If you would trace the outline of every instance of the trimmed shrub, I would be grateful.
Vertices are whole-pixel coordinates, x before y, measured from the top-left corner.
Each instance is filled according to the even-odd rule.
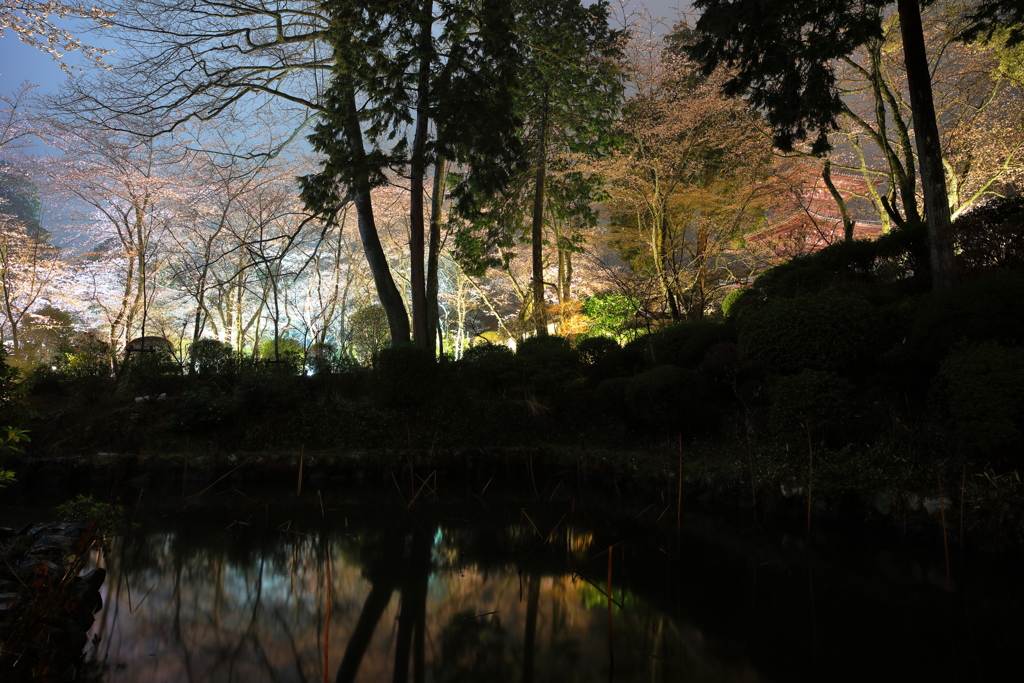
[[[64,378],[72,379],[100,377],[107,378],[111,376],[111,362],[114,354],[112,347],[93,332],[83,332],[72,338],[69,344],[61,348],[55,363],[57,370]]]
[[[992,342],[977,345],[957,347],[942,364],[931,388],[930,399],[938,417],[944,421],[948,420],[954,443],[971,454],[987,457],[1012,455],[1016,461],[1024,447],[1024,348],[1002,346]]]
[[[864,240],[838,242],[816,252],[798,257],[765,271],[756,279],[752,289],[755,294],[742,297],[743,311],[751,305],[820,292],[834,288],[847,288],[870,289],[884,283],[889,287],[896,285],[899,291],[916,291],[929,286],[927,234],[924,225],[913,225],[896,229],[874,241]]]
[[[84,332],[74,336],[69,343],[61,347],[53,362],[53,374],[41,372],[38,378],[42,390],[56,391],[65,388],[76,394],[91,398],[111,392],[114,387],[112,372],[114,353],[112,347],[93,332]]]
[[[1024,196],[991,199],[982,206],[973,209],[958,217],[953,224],[957,266],[962,271],[973,271],[999,269],[1024,270]]]
[[[581,363],[588,368],[592,368],[613,353],[621,348],[619,344],[612,338],[600,336],[585,338],[576,345],[576,350],[579,355]]]
[[[377,398],[386,405],[403,409],[417,408],[429,403],[434,399],[438,366],[432,354],[427,350],[412,344],[402,344],[381,350],[373,360],[373,373],[376,380],[374,387]]]
[[[518,377],[518,367],[514,352],[505,345],[485,343],[476,345],[466,350],[458,363],[458,372],[471,387],[487,392],[502,393],[515,383]]]
[[[662,365],[651,369],[629,380],[625,390],[625,400],[629,411],[637,420],[651,428],[658,429],[667,429],[689,435],[716,430],[721,414],[718,397],[712,386],[697,373],[671,365]]]
[[[662,330],[650,334],[629,343],[625,348],[629,350],[638,350],[643,354],[645,365],[649,368],[669,364],[684,368],[694,368],[700,363],[708,349],[723,342],[735,341],[735,332],[732,327],[721,322],[708,320],[699,320],[678,323]]]
[[[1011,273],[1000,273],[978,280],[956,285],[946,290],[931,294],[916,315],[906,346],[909,358],[923,364],[930,369],[936,368],[957,342],[965,342],[971,344],[990,341],[1011,345],[1024,342],[1024,276]]]
[[[768,425],[772,434],[792,447],[806,449],[808,425],[815,445],[836,448],[845,445],[856,433],[859,421],[854,413],[853,384],[831,372],[807,369],[798,374],[776,378],[770,390],[770,405],[768,415]]]
[[[263,362],[277,367],[290,373],[299,373],[304,368],[305,358],[305,351],[302,344],[299,340],[288,337],[279,337],[275,348],[274,339],[265,340],[258,345],[258,356]]]
[[[580,360],[577,352],[565,338],[554,336],[528,338],[518,345],[516,356],[520,369],[527,384],[532,385],[538,392],[547,393],[561,389],[580,375]]]
[[[218,426],[230,416],[232,403],[232,399],[217,389],[205,386],[201,386],[193,389],[185,390],[178,400],[174,424],[179,429],[189,431],[199,431],[208,429]]]
[[[746,288],[738,288],[730,291],[724,298],[721,305],[722,314],[726,317],[730,317],[730,312],[733,311],[735,303],[749,290]]]
[[[197,341],[189,347],[189,354],[190,372],[202,376],[209,376],[225,374],[233,370],[233,350],[230,344],[224,343],[217,340],[204,338]]]
[[[864,360],[876,349],[877,310],[860,296],[829,290],[825,292],[776,301],[746,315],[740,328],[738,342],[741,353],[747,358],[763,364],[769,373],[789,374],[805,369],[840,372],[850,370]]]
[[[632,378],[624,377],[615,377],[600,382],[595,393],[595,397],[599,406],[608,412],[621,414],[626,408],[626,394],[627,388]]]

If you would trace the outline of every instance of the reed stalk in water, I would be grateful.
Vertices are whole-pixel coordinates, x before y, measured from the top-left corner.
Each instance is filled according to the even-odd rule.
[[[682,476],[683,456],[682,437],[680,433],[679,442],[679,466],[677,475],[678,479],[677,510],[677,537],[681,532],[681,513],[682,491]]]
[[[938,467],[936,465],[936,471],[939,493],[940,511],[942,524],[946,570],[946,588],[947,592],[951,590],[951,571],[948,542],[946,518],[945,513],[944,498],[941,480],[941,475]]]
[[[809,474],[808,485],[807,508],[807,530],[808,540],[810,540],[811,522],[812,498],[813,474],[813,452],[811,434],[809,426],[809,422],[805,422],[805,427],[807,432],[809,456]]]
[[[612,582],[613,552],[614,546],[609,546],[608,551],[607,586],[607,609],[608,631],[608,643],[609,667],[612,668],[614,663],[612,633]]]
[[[329,634],[329,626],[331,603],[332,584],[331,581],[331,562],[329,552],[329,546],[325,550],[325,557],[327,573],[327,592],[326,603],[325,626],[324,649],[324,683],[329,683],[329,660],[328,656]]]

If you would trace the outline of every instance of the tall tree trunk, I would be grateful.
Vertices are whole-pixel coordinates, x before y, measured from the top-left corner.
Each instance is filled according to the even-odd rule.
[[[353,143],[353,149],[357,150],[359,171],[353,184],[352,195],[357,214],[357,222],[365,256],[373,277],[377,294],[388,320],[392,343],[396,345],[410,341],[409,320],[405,305],[392,277],[389,264],[380,241],[376,226],[371,197],[369,177],[366,169],[365,156],[362,152],[362,132],[354,87],[349,83],[344,96],[345,133]]]
[[[850,216],[846,202],[832,180],[831,173],[831,160],[826,160],[823,167],[822,173],[822,177],[830,194],[840,210],[844,228],[844,241],[848,243],[853,241],[855,222]]]
[[[429,108],[428,104],[432,38],[431,33],[433,0],[422,0],[421,13],[419,24],[419,68],[417,88],[416,121],[410,164],[410,233],[409,237],[410,255],[411,301],[414,343],[433,352],[434,344],[429,332],[425,273],[424,268],[424,184],[426,169],[426,147],[428,131]]]
[[[940,144],[920,12],[917,0],[899,0],[898,7],[911,104],[914,119],[915,135],[925,207],[933,288],[939,290],[949,286],[953,254],[952,250],[951,219]]]
[[[446,169],[445,159],[439,155],[435,158],[431,214],[428,247],[426,292],[427,314],[427,331],[429,339],[434,340],[438,339],[439,321],[438,292],[438,274],[441,239],[441,226],[445,187]],[[439,347],[442,353],[444,347]]]
[[[548,110],[549,103],[547,94],[545,94],[542,105],[535,186],[531,236],[532,242],[532,262],[533,318],[537,337],[548,335],[544,292],[542,246],[546,174]]]
[[[669,278],[668,270],[669,256],[665,247],[668,229],[667,218],[663,209],[656,218],[657,224],[655,230],[654,255],[658,270],[659,279],[663,295],[669,307],[673,321],[679,321],[681,317],[680,309]]]

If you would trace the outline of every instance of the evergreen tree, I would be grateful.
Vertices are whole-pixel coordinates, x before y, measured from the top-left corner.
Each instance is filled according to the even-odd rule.
[[[425,271],[424,191],[429,168],[434,165],[435,184],[440,185],[444,159],[483,168],[515,146],[516,119],[506,106],[518,55],[508,4],[497,0],[422,0],[412,3],[383,0],[366,3],[332,0],[323,4],[332,19],[327,39],[334,50],[335,65],[323,115],[309,138],[315,149],[326,156],[321,173],[303,178],[303,197],[309,208],[330,219],[349,197],[356,205],[364,248],[391,331],[395,343],[410,339],[408,316],[377,237],[369,190],[389,182],[389,171],[409,177],[410,272],[413,340],[433,351],[432,317],[436,317],[436,284],[432,292],[434,306],[428,306],[428,281],[436,281],[437,254],[430,260],[431,274]]]
[[[532,244],[532,319],[537,335],[547,335],[543,271],[543,229],[546,215],[568,224],[592,224],[596,217],[590,205],[598,195],[598,184],[573,169],[569,157],[576,154],[597,154],[610,146],[612,126],[618,114],[624,87],[617,62],[622,34],[608,26],[608,3],[603,0],[586,8],[579,0],[521,0],[516,3],[517,31],[526,48],[516,98],[512,105],[522,121],[523,155],[509,172],[509,183],[498,192],[488,192],[476,186],[471,173],[464,181],[457,210],[471,225],[457,236],[457,251],[465,265],[476,272],[502,261],[494,250],[508,250],[520,235]],[[574,239],[569,234],[555,238],[560,251],[571,249]]]
[[[829,150],[828,133],[836,129],[836,118],[843,109],[835,71],[835,61],[852,53],[859,46],[882,37],[882,11],[892,3],[885,0],[696,0],[694,6],[703,12],[695,27],[699,37],[687,51],[709,72],[726,63],[736,71],[725,87],[728,95],[746,94],[753,105],[763,111],[780,148],[790,150],[795,142],[813,137],[812,151],[820,154]],[[918,0],[899,0],[897,4],[902,35],[929,236],[933,287],[947,286],[952,255],[949,207]],[[1024,23],[1024,11],[1016,0],[982,0],[966,10],[974,20],[967,35],[993,31],[1001,25]],[[1014,41],[1023,38],[1019,27],[1013,31]]]

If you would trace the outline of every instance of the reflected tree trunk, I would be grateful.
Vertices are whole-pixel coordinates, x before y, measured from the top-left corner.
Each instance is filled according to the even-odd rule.
[[[536,629],[540,591],[540,575],[534,574],[529,577],[525,634],[524,639],[524,649],[522,683],[532,683],[534,679],[534,667],[536,636]]]
[[[346,648],[336,679],[336,683],[352,683],[355,679],[362,660],[369,645],[377,625],[390,602],[395,585],[393,581],[384,579],[374,582]]]
[[[399,619],[393,679],[394,683],[404,683],[408,681],[410,654],[414,654],[414,683],[422,683],[425,675],[424,648],[426,602],[430,570],[431,540],[423,534],[414,532],[412,542],[407,574],[402,587],[402,604]],[[412,638],[416,635],[415,644]]]

